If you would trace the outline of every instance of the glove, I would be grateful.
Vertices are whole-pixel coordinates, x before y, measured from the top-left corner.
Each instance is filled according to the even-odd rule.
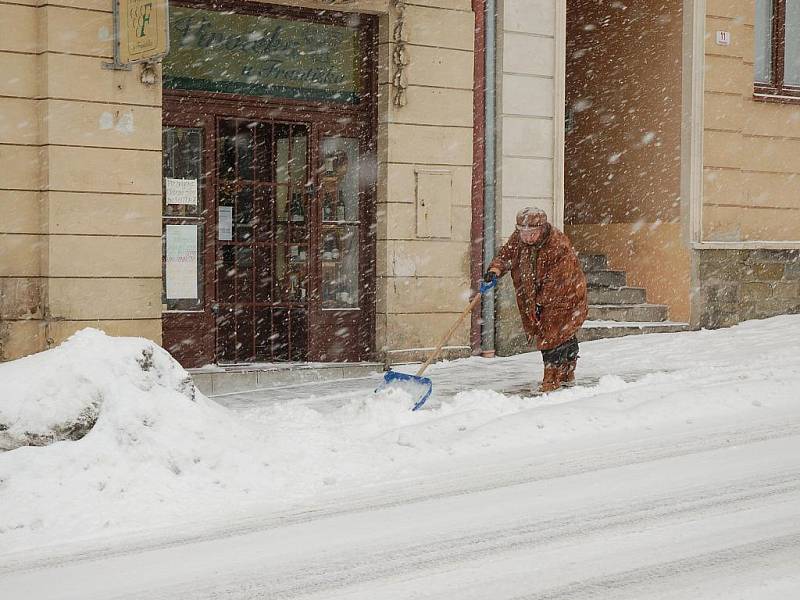
[[[491,270],[488,270],[484,275],[482,280],[486,283],[491,283],[497,279],[497,275],[495,271]]]

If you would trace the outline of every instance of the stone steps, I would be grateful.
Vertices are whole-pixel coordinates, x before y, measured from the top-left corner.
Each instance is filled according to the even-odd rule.
[[[589,315],[578,335],[579,341],[585,341],[651,333],[664,333],[686,331],[690,328],[688,324],[668,321],[669,311],[667,305],[651,304],[647,302],[645,288],[627,287],[627,276],[625,272],[610,268],[607,257],[603,255],[587,255],[579,257],[586,276],[588,285]]]
[[[591,305],[597,305],[646,304],[646,292],[645,288],[627,287],[614,288],[593,286],[588,288],[588,300]]]
[[[579,258],[583,271],[585,272],[603,270],[608,270],[608,263],[606,255],[581,255]]]
[[[609,304],[599,305],[590,305],[588,320],[631,322],[662,322],[667,320],[668,316],[668,307],[665,305],[645,304],[625,304],[613,305]]]
[[[623,322],[601,321],[586,321],[577,335],[579,341],[583,342],[595,340],[653,333],[674,333],[688,331],[690,326],[686,323],[670,322]]]
[[[287,362],[288,363],[250,364],[206,367],[188,370],[200,392],[209,397],[227,394],[237,393],[316,382],[364,377],[383,372],[384,368],[383,364],[366,362],[356,363],[317,363]]]
[[[585,271],[587,283],[590,287],[605,287],[620,288],[626,286],[626,274],[624,271],[602,270],[597,270],[593,271]]]

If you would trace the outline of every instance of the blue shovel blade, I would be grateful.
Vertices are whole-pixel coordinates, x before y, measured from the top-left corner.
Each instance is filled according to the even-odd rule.
[[[376,389],[376,393],[388,389],[400,389],[411,395],[415,403],[411,410],[415,411],[422,407],[431,394],[432,390],[432,382],[429,378],[425,377],[407,374],[390,370],[385,373],[383,383]]]

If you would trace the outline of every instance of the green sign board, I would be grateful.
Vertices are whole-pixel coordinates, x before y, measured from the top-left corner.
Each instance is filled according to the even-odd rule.
[[[359,66],[360,58],[359,33],[357,29],[339,25],[173,6],[170,12],[170,51],[163,63],[165,88],[209,91],[258,96],[270,96],[296,99],[356,103],[361,86]]]

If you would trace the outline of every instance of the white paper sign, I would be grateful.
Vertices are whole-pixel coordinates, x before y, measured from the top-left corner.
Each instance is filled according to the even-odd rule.
[[[227,206],[218,206],[218,240],[227,241],[231,241],[233,238],[233,207]]]
[[[191,205],[196,206],[198,193],[198,182],[194,179],[181,179],[165,178],[166,200],[167,204]]]
[[[196,299],[198,295],[198,250],[197,246],[198,226],[194,225],[166,225],[166,295],[168,299]]]

